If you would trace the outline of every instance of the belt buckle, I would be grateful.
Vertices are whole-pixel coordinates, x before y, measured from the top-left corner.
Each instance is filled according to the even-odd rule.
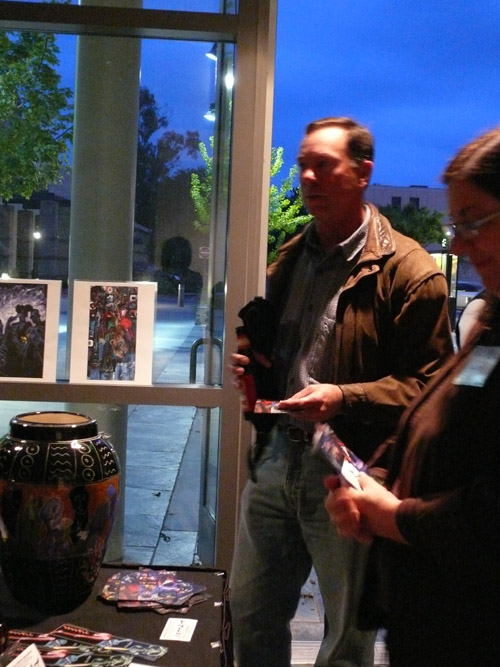
[[[287,426],[287,430],[288,436],[290,441],[299,443],[308,442],[310,437],[310,434],[302,428],[294,426]]]

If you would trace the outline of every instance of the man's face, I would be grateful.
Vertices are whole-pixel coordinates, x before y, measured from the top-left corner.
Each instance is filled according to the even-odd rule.
[[[348,150],[346,130],[338,127],[326,127],[314,131],[304,137],[297,160],[299,166],[302,197],[309,212],[319,221],[326,221],[340,217],[361,206],[363,201],[363,192],[371,174],[373,163],[365,159],[359,164],[355,163]]]

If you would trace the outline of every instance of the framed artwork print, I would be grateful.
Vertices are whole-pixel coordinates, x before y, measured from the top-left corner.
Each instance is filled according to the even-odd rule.
[[[157,283],[141,282],[119,282],[74,281],[70,362],[70,382],[83,383],[87,382],[141,384],[152,384],[153,341],[156,293]]]
[[[2,381],[54,382],[56,378],[57,356],[60,309],[61,281],[55,280],[21,279],[0,279],[0,377]]]

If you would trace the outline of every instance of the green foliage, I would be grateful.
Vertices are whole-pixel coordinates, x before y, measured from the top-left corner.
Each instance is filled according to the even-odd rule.
[[[205,165],[203,176],[196,172],[191,173],[191,197],[194,205],[196,217],[194,221],[194,228],[203,233],[207,233],[210,227],[211,211],[212,170],[213,168],[213,157],[209,155],[206,145],[201,141],[199,144],[199,151]],[[214,140],[213,136],[208,140],[213,153]]]
[[[298,229],[312,218],[305,212],[298,192],[293,187],[293,182],[298,170],[297,166],[292,166],[289,171],[288,176],[284,178],[279,187],[271,182],[270,189],[269,213],[268,256],[268,265],[276,258],[279,248],[285,241],[296,233]],[[283,165],[283,147],[271,149],[271,179],[278,175]]]
[[[395,229],[419,242],[423,246],[435,243],[441,243],[443,238],[442,224],[443,214],[436,211],[431,211],[424,207],[418,208],[410,204],[401,209],[390,206],[385,206],[379,207],[380,212],[388,218]]]
[[[60,76],[56,71],[59,51],[54,35],[34,32],[11,33],[0,32],[0,197],[8,201],[17,194],[29,198],[34,191],[46,189],[50,183],[58,182],[69,167],[68,157],[72,131],[72,107],[70,103],[73,91],[60,85]]]
[[[298,193],[293,187],[293,182],[298,168],[295,166],[290,169],[287,177],[277,186],[271,182],[269,194],[268,257],[268,264],[275,259],[279,247],[303,225],[310,220],[310,216],[305,213]],[[207,147],[201,142],[198,147],[205,164],[204,174],[195,173],[191,174],[191,196],[196,210],[195,228],[204,232],[208,231],[210,224],[211,198],[213,157],[208,154]],[[272,181],[279,173],[283,165],[283,147],[272,148],[270,173]],[[210,146],[213,152],[214,138],[210,137]]]

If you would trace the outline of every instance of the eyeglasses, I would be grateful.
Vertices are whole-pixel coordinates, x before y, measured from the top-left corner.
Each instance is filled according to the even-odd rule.
[[[477,237],[480,228],[484,225],[496,218],[500,217],[500,210],[499,210],[478,220],[458,224],[453,222],[449,223],[443,223],[442,226],[446,234],[452,238],[459,237],[464,240],[469,240]]]

